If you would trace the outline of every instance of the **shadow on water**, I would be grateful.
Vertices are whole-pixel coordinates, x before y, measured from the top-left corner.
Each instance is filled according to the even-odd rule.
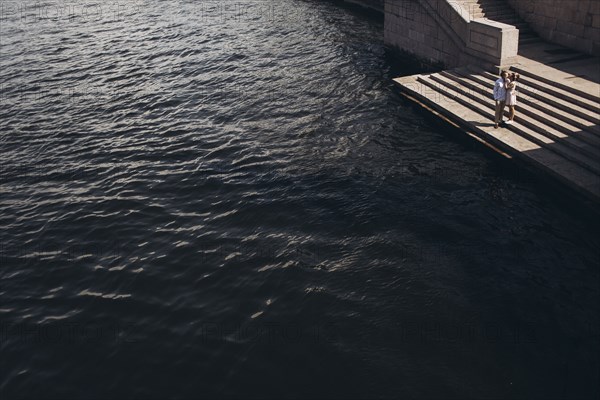
[[[36,76],[50,84],[75,85],[87,69],[109,89],[102,98],[84,95],[75,102],[30,98],[3,102],[2,141],[0,268],[0,393],[3,398],[193,398],[284,398],[532,398],[540,387],[543,397],[553,390],[567,395],[593,391],[590,375],[598,368],[581,349],[597,354],[592,338],[597,308],[596,232],[537,190],[522,170],[481,154],[472,141],[450,140],[455,131],[409,106],[393,89],[392,78],[417,68],[410,59],[393,59],[383,46],[381,21],[360,18],[359,13],[316,2],[283,1],[280,20],[257,2],[248,2],[248,15],[229,19],[199,12],[201,19],[191,18],[198,2],[174,3],[155,1],[131,12],[137,24],[126,20],[94,25],[73,20],[63,31],[30,26],[23,43],[6,46],[7,87],[21,84],[14,76]],[[45,50],[65,35],[77,38],[60,58]],[[37,58],[10,65],[24,47],[49,65],[45,75]]]

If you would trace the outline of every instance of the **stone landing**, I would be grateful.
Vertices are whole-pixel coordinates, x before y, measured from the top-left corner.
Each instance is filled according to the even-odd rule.
[[[537,42],[521,48],[517,62],[510,68],[522,75],[515,124],[497,129],[493,128],[494,105],[492,93],[494,81],[498,78],[498,69],[471,66],[456,68],[432,74],[424,74],[398,78],[394,80],[404,95],[460,128],[474,138],[487,144],[508,157],[533,167],[541,173],[574,190],[593,202],[596,207],[600,204],[600,67],[600,59],[544,42]]]

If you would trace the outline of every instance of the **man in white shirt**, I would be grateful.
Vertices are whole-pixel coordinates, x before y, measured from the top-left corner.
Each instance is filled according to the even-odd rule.
[[[508,71],[501,71],[501,77],[495,82],[494,89],[494,98],[496,106],[495,113],[495,123],[494,128],[498,128],[499,124],[502,120],[506,103],[506,82],[508,75]]]

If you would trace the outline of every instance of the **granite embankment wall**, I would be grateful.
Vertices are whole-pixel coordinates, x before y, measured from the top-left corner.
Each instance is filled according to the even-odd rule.
[[[388,1],[385,10],[385,25],[384,38],[385,44],[395,49],[412,54],[429,64],[442,64],[446,66],[455,66],[465,63],[467,55],[461,52],[458,45],[427,10],[416,0],[402,0],[400,1]],[[449,21],[451,16],[446,16]]]
[[[569,48],[578,50],[588,54],[600,56],[600,0],[506,0],[513,7],[522,19],[526,21],[535,32],[539,34],[542,38]]]

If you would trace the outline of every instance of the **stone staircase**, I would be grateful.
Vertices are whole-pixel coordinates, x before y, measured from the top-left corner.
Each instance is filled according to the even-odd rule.
[[[492,90],[497,74],[474,67],[463,67],[432,74],[419,75],[394,79],[405,95],[435,111],[439,115],[459,126],[482,141],[509,155],[520,159],[564,183],[598,204],[600,200],[600,96],[595,95],[552,80],[518,67],[511,68],[521,74],[517,113],[514,124],[498,129],[493,128],[495,104],[492,95]]]
[[[461,4],[468,10],[471,18],[484,18],[514,26],[519,30],[519,46],[534,44],[541,40],[525,21],[521,19],[513,8],[505,0],[461,0]]]

